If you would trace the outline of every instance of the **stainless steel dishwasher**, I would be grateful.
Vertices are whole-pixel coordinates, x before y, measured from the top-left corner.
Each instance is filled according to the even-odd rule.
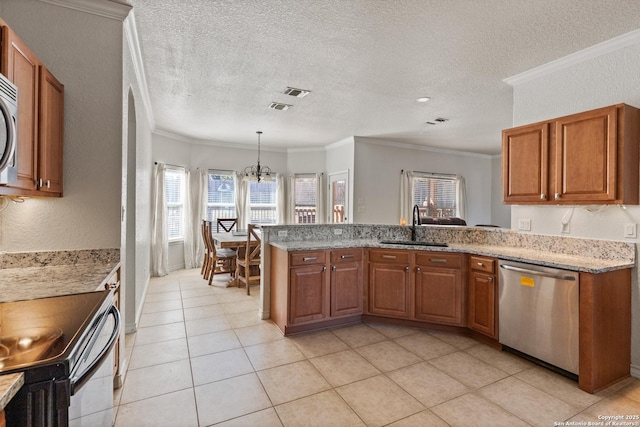
[[[570,373],[578,375],[579,325],[579,273],[536,265],[500,260],[499,265],[499,341],[503,345]]]

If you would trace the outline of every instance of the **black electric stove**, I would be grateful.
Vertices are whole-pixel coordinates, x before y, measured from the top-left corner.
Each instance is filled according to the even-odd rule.
[[[25,384],[7,407],[7,421],[11,421],[11,425],[63,426],[68,423],[68,410],[71,398],[99,367],[112,348],[119,333],[120,320],[118,311],[113,305],[113,291],[101,291],[30,300],[0,303],[0,374],[24,372]]]

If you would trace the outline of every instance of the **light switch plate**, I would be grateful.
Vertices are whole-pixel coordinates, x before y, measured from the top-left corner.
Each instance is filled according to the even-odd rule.
[[[627,238],[636,238],[637,236],[637,224],[633,223],[625,223],[624,226],[624,237]]]
[[[341,235],[343,233],[343,229],[334,229],[334,234],[337,235]]]
[[[288,233],[288,231],[286,230],[279,230],[278,233],[278,237],[286,237]]]
[[[525,231],[531,231],[531,219],[519,219],[518,224],[518,230]]]

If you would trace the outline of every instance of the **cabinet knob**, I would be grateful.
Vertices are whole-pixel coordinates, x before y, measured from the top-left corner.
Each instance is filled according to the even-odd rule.
[[[326,272],[327,269],[325,265],[324,267],[323,265],[322,272]]]
[[[493,281],[493,277],[488,277],[487,280],[487,282],[492,283]]]
[[[409,266],[406,266],[405,269],[406,272],[409,272],[410,270]]]
[[[47,188],[50,188],[50,180],[47,180]]]
[[[419,267],[417,267],[416,270],[417,272],[421,272],[421,268]]]
[[[485,265],[481,262],[477,262],[477,264],[479,267],[483,267]]]
[[[560,193],[555,193],[555,200],[559,200],[561,197]]]
[[[39,179],[38,183],[38,187],[41,188],[43,187],[43,180],[41,179]]]
[[[334,265],[331,267],[332,271],[336,271],[336,266]]]
[[[546,200],[547,199],[547,195],[543,193],[540,195],[540,199],[542,200]]]

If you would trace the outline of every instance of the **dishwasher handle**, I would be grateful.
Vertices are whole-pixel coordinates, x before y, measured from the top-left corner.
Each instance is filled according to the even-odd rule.
[[[572,275],[566,275],[549,273],[542,271],[524,268],[513,266],[506,264],[501,264],[500,268],[510,271],[529,274],[561,280],[576,281],[576,277]]]

